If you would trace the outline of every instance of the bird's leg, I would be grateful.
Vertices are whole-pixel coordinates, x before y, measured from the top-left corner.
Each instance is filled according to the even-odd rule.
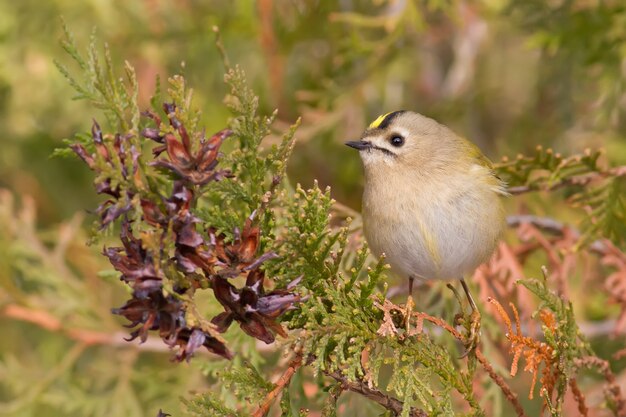
[[[408,292],[409,292],[405,308],[406,326],[406,330],[408,335],[409,334],[410,326],[410,321],[413,309],[415,305],[413,300],[412,293],[413,289],[414,277],[413,276],[409,276],[409,288]]]
[[[461,357],[461,358],[465,357],[471,352],[477,348],[480,338],[481,315],[465,281],[462,277],[460,280],[465,293],[467,297],[472,311],[471,312],[469,326],[469,331],[466,344],[466,349],[465,353]]]

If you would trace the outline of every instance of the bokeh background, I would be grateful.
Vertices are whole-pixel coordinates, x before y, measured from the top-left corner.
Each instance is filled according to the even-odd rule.
[[[140,101],[147,108],[157,74],[163,79],[177,73],[185,74],[208,131],[224,128],[229,116],[224,104],[223,62],[215,45],[215,26],[219,28],[230,62],[243,68],[260,99],[261,111],[268,114],[278,108],[278,130],[303,117],[289,171],[291,183],[332,185],[334,199],[358,211],[362,186],[360,161],[342,142],[353,139],[379,114],[399,109],[414,110],[436,118],[477,143],[493,159],[533,151],[538,144],[568,155],[589,148],[605,147],[607,164],[626,164],[626,7],[622,0],[317,0],[202,1],[24,0],[0,2],[0,189],[0,297],[2,336],[0,340],[0,414],[19,416],[155,416],[159,408],[180,416],[180,396],[203,387],[202,364],[170,365],[167,352],[158,346],[148,353],[120,345],[72,344],[73,328],[120,331],[119,323],[107,310],[123,299],[124,291],[99,255],[100,248],[85,246],[88,211],[98,204],[90,172],[77,160],[49,157],[62,141],[90,128],[92,118],[102,117],[97,109],[72,99],[74,92],[55,66],[55,60],[76,70],[60,44],[63,19],[85,49],[92,33],[109,45],[114,63],[130,62],[136,69],[140,85]],[[603,319],[616,312],[602,296],[581,314]],[[534,213],[555,203],[534,199]],[[7,309],[17,305],[30,307],[24,311]]]

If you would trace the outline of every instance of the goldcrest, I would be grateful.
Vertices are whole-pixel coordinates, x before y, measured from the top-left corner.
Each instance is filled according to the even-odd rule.
[[[490,162],[473,143],[457,135],[445,126],[428,117],[409,111],[396,111],[381,116],[371,123],[358,141],[346,142],[347,145],[358,150],[364,166],[365,180],[362,209],[365,236],[373,253],[378,256],[383,254],[394,272],[409,279],[410,290],[414,280],[461,280],[489,258],[496,247],[505,224],[505,216],[501,196],[506,193],[504,184],[495,176]],[[462,282],[473,309],[477,309],[463,280]]]

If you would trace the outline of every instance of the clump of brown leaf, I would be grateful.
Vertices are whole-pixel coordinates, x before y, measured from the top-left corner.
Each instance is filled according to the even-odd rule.
[[[170,126],[163,126],[160,117],[152,112],[144,113],[156,126],[142,130],[142,136],[158,143],[152,150],[152,160],[146,165],[169,172],[171,191],[166,197],[161,192],[166,187],[153,185],[141,163],[142,151],[128,140],[133,136],[116,134],[112,137],[103,134],[99,125],[94,121],[92,132],[94,152],[90,153],[83,144],[75,144],[70,147],[97,175],[95,182],[97,191],[112,196],[97,210],[100,214],[100,227],[105,228],[121,216],[120,247],[105,248],[104,253],[125,282],[132,288],[132,298],[123,306],[112,311],[131,321],[128,327],[133,327],[129,341],[138,338],[144,343],[150,331],[156,331],[168,346],[179,348],[175,360],[189,359],[200,346],[229,360],[233,356],[220,335],[236,320],[245,333],[267,343],[273,343],[276,333],[286,336],[286,332],[275,319],[300,299],[294,291],[297,280],[283,289],[266,290],[265,272],[261,269],[265,261],[277,257],[272,251],[258,255],[261,231],[253,212],[247,219],[241,232],[235,229],[231,240],[214,227],[199,228],[202,222],[196,213],[197,197],[210,183],[234,177],[230,171],[217,169],[221,143],[233,133],[227,128],[206,139],[203,133],[189,133],[177,114],[177,107],[172,103],[164,103],[163,108]],[[190,303],[195,291],[211,287],[216,299],[225,311],[206,322],[194,312],[194,325],[189,325]],[[232,282],[239,276],[247,277],[244,286],[239,288]],[[134,235],[132,228],[139,230],[139,236]],[[168,158],[159,158],[164,151]]]

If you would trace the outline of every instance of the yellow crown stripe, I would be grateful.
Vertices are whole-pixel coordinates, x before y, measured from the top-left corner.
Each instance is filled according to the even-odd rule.
[[[383,121],[383,120],[390,114],[394,112],[391,112],[381,115],[372,122],[369,126],[370,129],[378,128]]]

